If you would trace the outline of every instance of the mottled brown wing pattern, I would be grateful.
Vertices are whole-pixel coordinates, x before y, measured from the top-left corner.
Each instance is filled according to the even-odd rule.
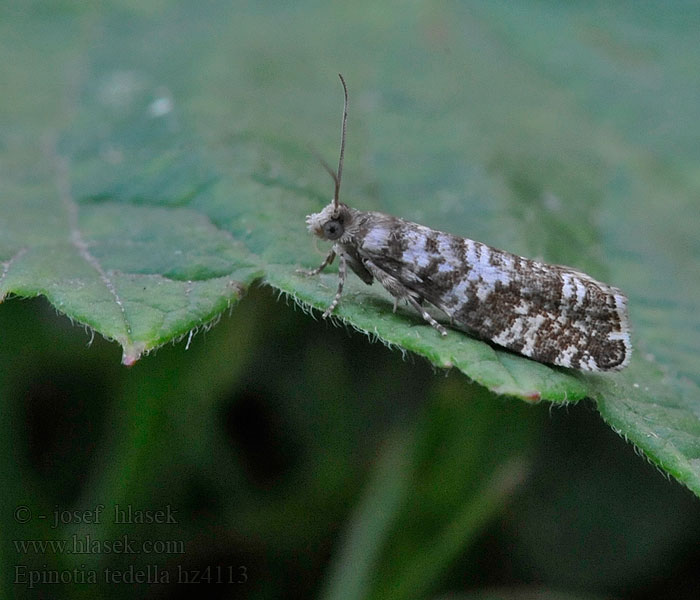
[[[591,371],[619,369],[627,364],[631,350],[625,296],[617,289],[570,268],[538,262],[495,249],[483,244],[378,213],[358,213],[363,225],[355,240],[360,256],[370,260],[400,282],[418,298],[429,301],[449,317],[451,325],[542,362]]]

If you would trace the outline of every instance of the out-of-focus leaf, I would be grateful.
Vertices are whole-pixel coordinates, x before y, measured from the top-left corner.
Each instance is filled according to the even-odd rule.
[[[536,429],[533,425],[534,413],[524,406],[515,411],[498,404],[493,395],[474,385],[465,387],[453,377],[434,387],[433,401],[412,434],[402,432],[391,439],[376,466],[374,475],[350,523],[345,542],[334,562],[323,598],[330,600],[358,600],[364,598],[406,599],[427,597],[458,557],[468,549],[484,526],[512,499],[528,470],[527,454]]]

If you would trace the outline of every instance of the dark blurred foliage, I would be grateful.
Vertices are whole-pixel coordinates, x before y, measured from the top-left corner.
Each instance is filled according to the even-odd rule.
[[[458,374],[436,371],[423,361],[369,342],[364,336],[307,315],[266,288],[257,288],[217,325],[186,342],[166,346],[129,369],[120,365],[120,348],[71,324],[41,300],[9,300],[0,307],[0,396],[2,400],[3,598],[186,598],[197,592],[213,598],[284,598],[339,597],[342,579],[363,558],[367,597],[431,597],[450,592],[525,588],[638,600],[699,598],[699,500],[655,469],[603,423],[590,403],[567,407],[533,406],[487,393]],[[129,554],[114,552],[20,551],[18,541],[72,539],[101,541],[168,542],[171,550]],[[70,571],[77,582],[93,569],[103,583],[27,585],[28,574],[16,565],[40,571]],[[123,509],[173,512],[175,523],[119,524],[113,518],[115,505]],[[92,511],[104,504],[99,524],[78,523],[75,516],[53,529],[53,511]],[[105,568],[125,578],[140,571],[151,583],[104,583]],[[541,591],[527,597],[552,597]]]

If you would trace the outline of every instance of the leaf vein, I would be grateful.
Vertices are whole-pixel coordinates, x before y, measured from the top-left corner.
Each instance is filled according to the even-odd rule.
[[[27,251],[27,248],[21,248],[9,259],[2,263],[2,272],[0,275],[0,287],[1,287],[9,272],[14,262],[21,258]],[[0,290],[0,301],[3,297],[3,293]]]
[[[70,241],[80,257],[86,261],[98,274],[101,281],[107,289],[120,311],[126,331],[127,342],[131,343],[132,329],[126,314],[126,310],[123,302],[110,275],[102,266],[99,261],[90,251],[87,243],[82,236],[78,223],[78,206],[72,194],[69,175],[70,167],[70,162],[68,158],[58,153],[52,143],[50,150],[56,169],[56,184],[59,196],[67,214],[70,233]]]

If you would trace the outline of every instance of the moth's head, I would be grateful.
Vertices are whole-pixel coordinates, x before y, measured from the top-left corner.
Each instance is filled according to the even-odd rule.
[[[336,241],[343,236],[347,228],[351,224],[352,216],[350,210],[345,204],[333,202],[323,208],[320,212],[312,214],[306,217],[306,223],[309,231],[321,239],[331,241]]]

